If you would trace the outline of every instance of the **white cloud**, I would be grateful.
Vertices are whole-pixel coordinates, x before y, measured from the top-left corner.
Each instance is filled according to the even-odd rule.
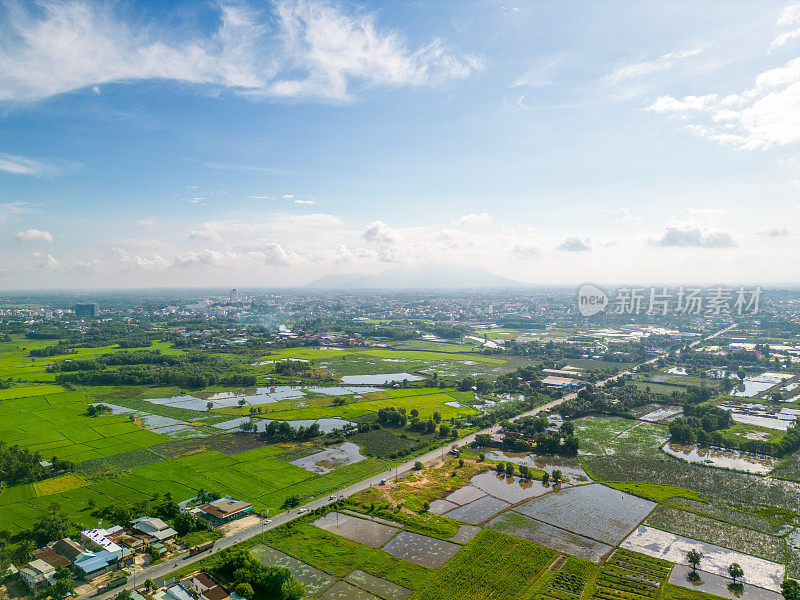
[[[24,214],[30,212],[30,205],[25,202],[9,202],[7,203],[0,203],[0,223],[5,223],[14,218]]]
[[[756,76],[753,86],[739,93],[723,96],[714,93],[701,96],[686,96],[681,99],[663,95],[645,109],[653,112],[678,116],[688,123],[688,129],[695,134],[723,144],[749,150],[766,149],[776,146],[785,146],[800,141],[800,58],[795,58],[784,65],[762,72]]]
[[[791,30],[780,33],[772,42],[769,48],[770,52],[785,45],[792,40],[800,37],[800,28],[796,27],[800,22],[800,4],[787,5],[781,12],[777,20],[777,25],[787,27],[795,26],[796,28]]]
[[[621,64],[602,78],[607,84],[614,85],[654,73],[671,69],[677,61],[696,56],[702,52],[702,48],[694,48],[667,53],[653,60],[640,60]]]
[[[293,260],[280,244],[275,242],[269,243],[264,247],[264,259],[267,265],[274,266],[287,266],[292,264]]]
[[[282,199],[293,199],[294,197],[294,195],[292,194],[286,194],[281,196]]]
[[[568,236],[562,243],[557,246],[557,249],[562,251],[577,252],[591,251],[592,249],[590,239],[586,237],[576,236]]]
[[[362,239],[371,242],[394,243],[399,239],[395,231],[385,223],[381,221],[374,221],[367,227],[361,235]]]
[[[620,220],[626,222],[637,222],[641,221],[641,218],[633,215],[629,208],[620,208],[618,209],[601,209],[599,212],[611,220]]]
[[[492,216],[486,212],[480,213],[471,213],[461,216],[455,223],[457,226],[462,227],[474,225],[484,225],[489,224],[492,220]]]
[[[154,217],[150,218],[142,219],[137,220],[136,225],[141,228],[148,231],[153,231],[158,224],[160,220]]]
[[[36,229],[30,229],[16,233],[15,240],[22,243],[52,243],[54,239],[50,232]]]
[[[311,200],[307,200],[295,199],[293,204],[304,205],[312,205],[316,204],[315,201]]]
[[[348,9],[320,0],[279,0],[271,5],[272,15],[235,5],[219,5],[219,22],[216,30],[187,37],[153,23],[135,26],[121,20],[113,4],[84,0],[65,1],[43,0],[35,5],[9,3],[0,14],[0,100],[22,101],[38,99],[108,83],[160,79],[228,88],[252,98],[269,97],[350,100],[352,84],[381,85],[427,85],[450,79],[467,77],[482,67],[480,58],[451,53],[439,38],[412,49],[396,31],[379,29],[373,14]]]
[[[49,254],[43,255],[38,254],[33,255],[40,260],[39,267],[43,269],[52,271],[60,269],[62,265],[56,258]]]
[[[649,240],[653,246],[672,247],[722,248],[732,248],[738,245],[730,233],[726,231],[701,227],[695,225],[674,223],[667,226],[666,230],[660,238]]]
[[[512,254],[514,258],[525,260],[541,258],[544,254],[544,250],[542,247],[535,244],[517,244],[512,249]]]
[[[564,57],[563,54],[559,54],[547,57],[534,64],[530,69],[520,76],[513,82],[512,87],[538,87],[551,85],[552,83],[549,77],[550,71],[561,63]]]
[[[14,174],[41,177],[50,177],[57,174],[61,171],[54,165],[32,159],[22,156],[0,153],[0,171]],[[2,77],[2,67],[0,67],[0,81]],[[2,90],[0,85],[0,94],[2,94]]]
[[[791,230],[787,228],[783,227],[765,227],[755,232],[759,235],[765,237],[782,237],[791,235]]]

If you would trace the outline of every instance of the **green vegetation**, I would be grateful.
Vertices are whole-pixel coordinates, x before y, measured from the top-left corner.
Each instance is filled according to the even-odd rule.
[[[528,541],[512,537],[499,532],[484,529],[449,561],[426,580],[412,598],[416,600],[470,600],[490,597],[497,600],[510,600],[518,598],[541,576],[544,570],[556,556],[555,552]]]
[[[321,569],[342,578],[354,569],[359,569],[414,590],[431,573],[428,568],[397,558],[384,552],[333,534],[307,523],[299,523],[289,525],[269,531],[259,537],[260,541]]]
[[[672,567],[672,563],[618,548],[601,568],[589,592],[589,598],[601,600],[618,600],[622,598],[629,600],[659,599],[661,588],[666,582]]]

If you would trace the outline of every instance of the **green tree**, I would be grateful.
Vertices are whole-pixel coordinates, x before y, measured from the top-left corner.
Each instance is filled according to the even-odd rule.
[[[149,592],[154,590],[155,588],[155,584],[153,580],[149,578],[144,582],[145,590]]]
[[[542,476],[542,481],[544,484],[548,484],[549,482],[550,477],[549,473],[545,472],[544,472]]]
[[[130,591],[131,590],[123,589],[115,596],[115,600],[132,600],[132,595]]]
[[[702,554],[695,549],[691,549],[687,554],[687,562],[691,565],[693,573],[696,573],[697,568],[700,563],[702,559]]]
[[[744,574],[742,567],[738,563],[734,562],[728,568],[728,572],[732,579],[734,584],[737,584],[737,579],[741,578]]]
[[[511,462],[507,462],[506,465],[505,471],[507,475],[512,476],[513,476],[514,472],[514,464]]]
[[[782,593],[785,600],[800,600],[800,585],[797,580],[792,579],[788,579],[781,583]]]
[[[304,585],[295,579],[291,578],[283,582],[281,589],[281,593],[284,600],[300,600],[305,596],[306,592]]]
[[[247,600],[251,600],[254,596],[254,591],[252,586],[248,583],[239,583],[235,588],[235,593],[247,599]]]
[[[557,483],[561,480],[562,476],[562,471],[558,469],[555,469],[552,473],[552,477],[555,483]]]

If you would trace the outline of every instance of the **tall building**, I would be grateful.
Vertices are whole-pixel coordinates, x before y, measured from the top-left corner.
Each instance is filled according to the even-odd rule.
[[[234,302],[238,301],[239,297],[237,289],[236,290],[235,288],[230,290],[229,297],[229,301]]]
[[[84,303],[80,304],[76,304],[75,309],[76,316],[80,318],[91,318],[95,317],[97,309],[97,305],[94,303]]]

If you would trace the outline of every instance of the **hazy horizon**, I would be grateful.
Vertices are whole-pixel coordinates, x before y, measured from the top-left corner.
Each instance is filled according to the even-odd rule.
[[[498,277],[538,285],[574,286],[587,281],[661,285],[706,284],[792,285],[800,270],[800,155],[800,5],[770,0],[757,3],[464,3],[284,0],[272,3],[37,2],[0,5],[0,289],[136,289],[156,287],[300,287],[328,275],[372,276],[390,268],[482,267]]]

